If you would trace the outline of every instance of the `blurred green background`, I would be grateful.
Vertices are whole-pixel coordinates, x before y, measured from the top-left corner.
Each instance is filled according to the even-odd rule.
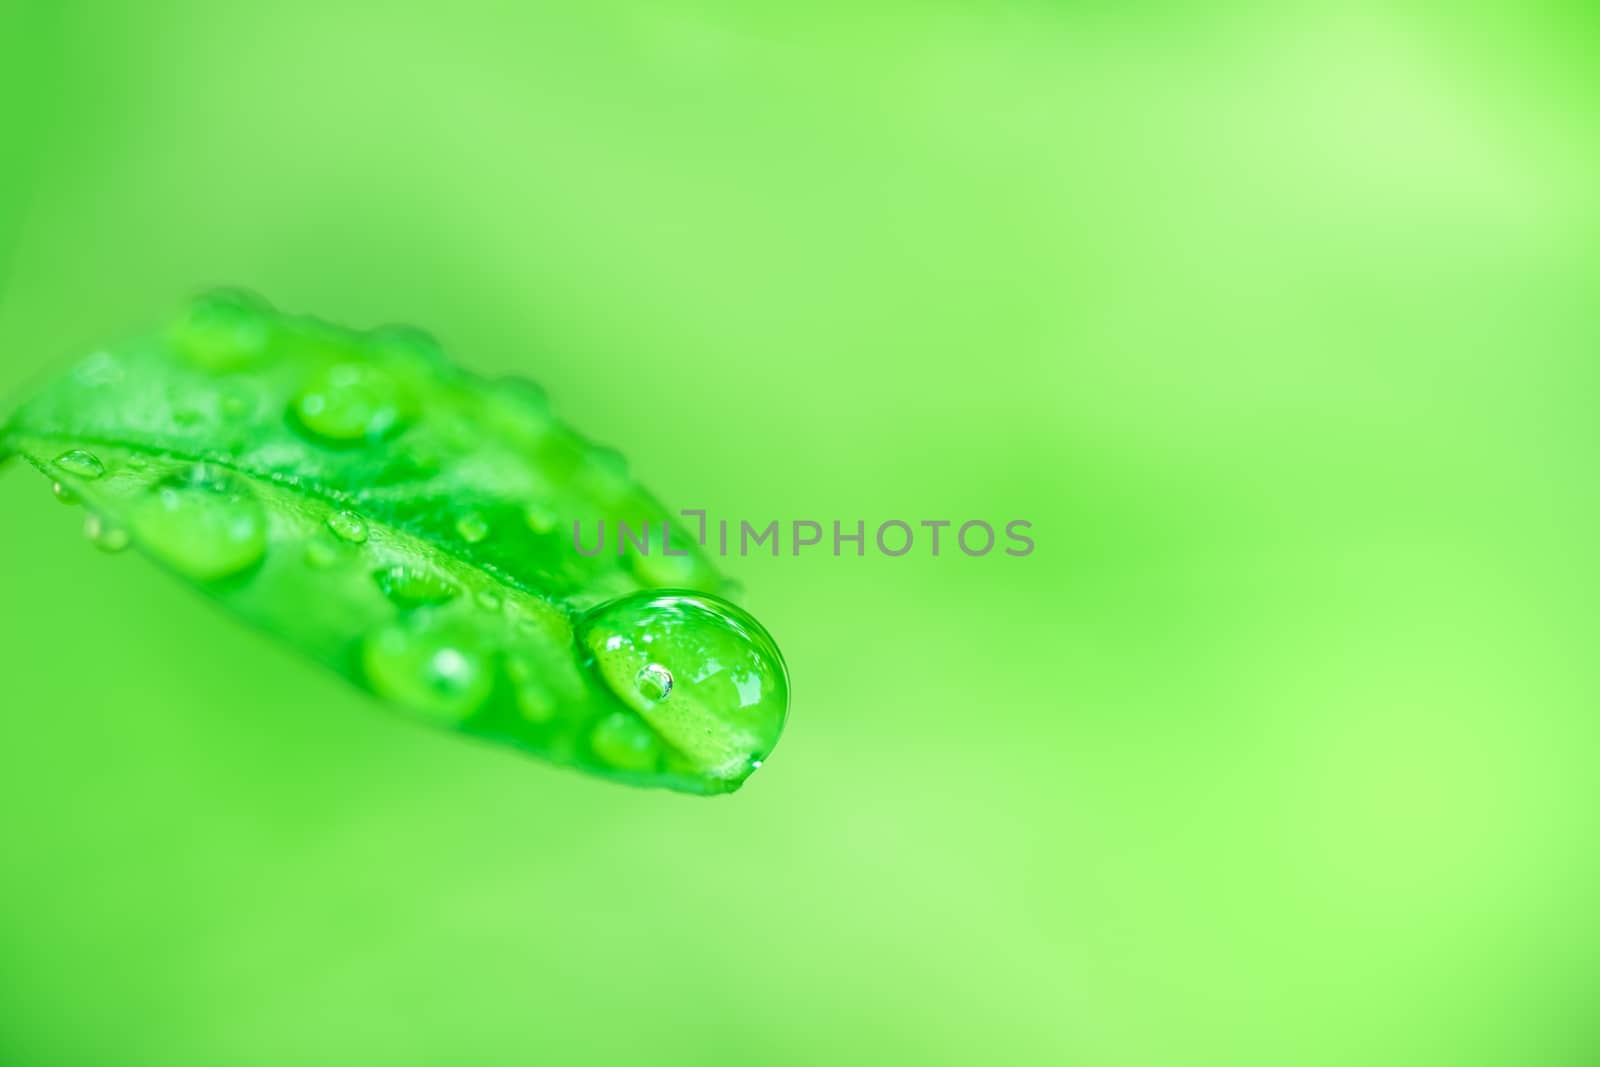
[[[1600,37],[1585,5],[1474,7],[1427,19],[1357,5],[1146,9],[1017,2],[762,5],[610,1],[583,5],[0,4],[0,394],[14,391],[99,342],[157,322],[198,285],[248,284],[284,306],[363,326],[398,319],[429,327],[474,370],[536,377],[571,423],[626,454],[668,503],[748,519],[1032,519],[1034,556],[730,560],[795,679],[789,731],[769,765],[738,796],[712,801],[626,790],[402,722],[132,557],[97,554],[31,471],[0,476],[0,1064],[483,1065],[544,1063],[1591,1064],[1600,1053],[1596,609]]]

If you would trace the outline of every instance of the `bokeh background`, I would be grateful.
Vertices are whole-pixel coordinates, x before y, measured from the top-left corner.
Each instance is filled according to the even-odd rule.
[[[1588,5],[1462,6],[1428,18],[1364,4],[1145,8],[997,0],[757,5],[700,0],[484,5],[0,4],[0,393],[13,392],[97,343],[158,322],[196,286],[243,283],[284,306],[356,324],[415,321],[476,370],[534,376],[574,426],[621,449],[666,502],[749,519],[1031,519],[1034,556],[730,560],[790,660],[795,696],[786,740],[743,793],[714,801],[626,790],[402,722],[132,557],[97,554],[31,471],[0,476],[0,1063],[158,1065],[653,1063],[1450,1064],[1583,1065],[1600,1056],[1596,612],[1600,38]]]

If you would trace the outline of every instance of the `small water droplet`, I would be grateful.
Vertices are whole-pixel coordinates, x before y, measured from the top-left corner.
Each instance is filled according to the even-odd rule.
[[[454,598],[458,592],[457,587],[446,578],[427,568],[405,564],[396,564],[374,571],[374,579],[384,595],[397,605],[408,609],[442,604]]]
[[[654,732],[635,715],[625,712],[615,712],[604,717],[595,724],[590,735],[590,746],[596,756],[606,763],[621,770],[640,772],[647,772],[655,769],[661,757],[661,744]]]
[[[66,506],[72,506],[79,503],[79,498],[73,491],[60,482],[55,482],[52,486],[52,491],[57,501]]]
[[[368,540],[369,534],[366,522],[355,512],[348,510],[343,510],[332,513],[327,520],[327,526],[334,535],[343,541],[355,544],[363,544]]]
[[[54,462],[56,467],[66,473],[87,480],[97,480],[106,474],[106,467],[96,455],[82,449],[73,449],[58,456]]]
[[[144,456],[137,454],[133,454],[128,459],[127,464],[130,469],[137,471],[142,471],[148,469],[149,465],[149,460]]]
[[[85,516],[84,535],[95,546],[108,553],[117,553],[126,549],[130,543],[130,536],[124,528],[110,524],[100,515],[91,513]]]
[[[394,377],[377,367],[354,363],[338,363],[314,375],[291,401],[291,413],[299,426],[320,443],[338,446],[382,439],[400,431],[414,416],[414,404],[408,393]]]
[[[531,505],[525,509],[524,517],[527,525],[534,532],[538,534],[547,534],[555,530],[559,522],[559,517],[552,507],[542,504]]]
[[[218,290],[198,296],[173,328],[172,339],[174,346],[195,364],[214,373],[232,371],[261,361],[269,354],[274,334],[274,313],[268,304],[256,295],[240,290]]]
[[[362,663],[367,680],[375,692],[441,723],[456,724],[470,716],[487,701],[493,690],[494,678],[490,665],[491,658],[479,635],[469,628],[415,616],[377,628],[363,640]]]
[[[549,412],[549,402],[547,393],[539,384],[523,378],[507,377],[494,383],[497,393],[521,408],[528,415],[543,415]]]
[[[650,663],[641,669],[636,677],[636,685],[641,696],[651,703],[658,703],[668,697],[672,690],[674,681],[672,673],[664,667],[655,663]]]
[[[201,465],[159,481],[134,507],[130,522],[148,550],[180,572],[198,581],[212,581],[237,575],[259,564],[267,550],[268,521],[264,509],[242,480],[224,471]]]
[[[490,590],[481,590],[476,596],[476,602],[484,609],[490,611],[499,611],[503,604],[502,598],[496,593]]]
[[[240,386],[231,386],[222,392],[220,406],[223,415],[230,419],[239,420],[254,412],[256,403],[254,394]]]
[[[526,656],[514,653],[508,656],[505,663],[507,677],[512,684],[518,708],[524,718],[538,724],[548,723],[554,719],[559,708],[555,695],[545,683],[542,674],[534,661]]]
[[[80,383],[93,389],[120,382],[124,376],[124,370],[115,356],[105,351],[99,351],[87,358],[74,372],[73,376]]]
[[[413,362],[433,366],[447,363],[442,347],[436,338],[427,332],[418,328],[404,325],[385,325],[366,334],[365,347],[375,358]]]
[[[469,544],[479,544],[489,536],[490,530],[489,522],[478,512],[470,512],[460,518],[456,525],[457,530],[461,537]]]

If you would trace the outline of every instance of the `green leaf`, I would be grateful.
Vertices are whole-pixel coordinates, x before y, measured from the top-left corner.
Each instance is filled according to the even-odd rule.
[[[734,791],[771,752],[786,716],[788,683],[783,659],[764,628],[728,601],[726,584],[687,530],[629,477],[622,457],[590,443],[552,417],[540,388],[523,380],[487,381],[450,365],[431,336],[400,326],[360,332],[276,312],[252,294],[225,290],[198,298],[166,332],[100,351],[20,405],[0,432],[0,458],[18,452],[54,483],[58,498],[86,506],[89,539],[110,551],[132,545],[254,625],[285,639],[398,710],[443,727],[503,741],[555,762],[622,782],[706,794]],[[645,550],[618,551],[617,523],[653,531]],[[574,549],[578,523],[589,546],[604,523],[607,551],[587,556]]]

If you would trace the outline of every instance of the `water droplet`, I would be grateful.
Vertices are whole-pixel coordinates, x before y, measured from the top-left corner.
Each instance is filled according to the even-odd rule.
[[[109,523],[99,515],[91,513],[85,516],[84,531],[85,537],[98,548],[109,553],[117,553],[126,549],[130,543],[130,536],[125,529]]]
[[[531,415],[543,415],[548,413],[549,409],[548,395],[542,386],[527,379],[510,377],[501,379],[495,383],[497,395],[504,398],[522,409],[524,413]]]
[[[417,363],[430,366],[439,366],[447,362],[443,349],[437,339],[427,332],[418,328],[402,325],[388,325],[377,328],[366,335],[365,342],[367,350],[375,358]]]
[[[398,381],[380,368],[356,363],[338,363],[314,375],[291,401],[291,413],[300,427],[321,443],[338,446],[385,438],[399,431],[414,417],[414,402]]]
[[[55,482],[52,486],[52,491],[56,499],[63,505],[72,506],[79,503],[79,498],[73,491],[60,482]]]
[[[490,527],[487,521],[480,513],[470,512],[460,518],[456,525],[457,530],[461,537],[469,544],[479,544],[489,536]]]
[[[198,581],[213,581],[241,574],[262,561],[267,549],[268,522],[264,509],[241,479],[225,471],[201,465],[158,482],[134,507],[130,522],[147,549],[180,572]]]
[[[643,586],[655,588],[700,588],[714,585],[715,577],[709,565],[697,551],[690,551],[693,542],[689,535],[676,531],[669,541],[663,542],[661,527],[657,525],[649,528],[649,550],[646,554],[635,551],[630,544],[625,563]],[[665,549],[670,546],[674,554],[668,555]]]
[[[99,458],[87,451],[80,449],[73,449],[62,454],[55,459],[54,465],[63,472],[85,480],[95,480],[105,476],[106,468]]]
[[[334,535],[343,541],[355,544],[363,544],[368,540],[369,534],[367,525],[360,515],[350,510],[342,510],[331,514],[327,520],[327,526]]]
[[[142,471],[148,469],[149,465],[149,460],[144,456],[137,454],[133,454],[128,459],[127,464],[130,469],[137,471]]]
[[[538,534],[547,534],[555,530],[559,522],[559,517],[553,508],[544,504],[535,504],[526,508],[524,514],[526,523],[531,530]]]
[[[590,746],[595,755],[607,764],[625,771],[646,772],[653,770],[658,766],[661,755],[661,743],[655,733],[635,715],[625,712],[616,712],[605,716],[596,723],[590,734]]]
[[[253,413],[256,407],[256,398],[253,393],[239,386],[230,386],[221,393],[220,408],[224,416],[230,419],[239,420]]]
[[[658,703],[668,697],[672,691],[674,680],[671,672],[659,664],[651,663],[642,668],[636,677],[636,685],[641,697],[652,703]],[[646,635],[647,643],[650,639],[650,635]]]
[[[408,609],[442,604],[454,598],[458,592],[457,587],[446,578],[427,568],[405,564],[395,564],[375,571],[374,578],[380,590],[398,606]]]
[[[172,339],[174,346],[196,365],[214,372],[233,371],[259,362],[268,356],[273,340],[275,317],[269,305],[256,295],[240,290],[216,290],[196,298],[173,328]]]
[[[378,627],[363,640],[362,663],[370,687],[379,695],[444,724],[456,724],[468,718],[487,701],[494,687],[491,657],[478,633],[467,627],[417,616]]]
[[[484,609],[490,611],[499,611],[503,604],[502,598],[496,593],[490,590],[482,590],[477,593],[476,602]]]
[[[608,602],[586,614],[579,626],[579,643],[592,657],[589,668],[621,703],[639,714],[708,783],[731,786],[749,775],[751,759],[764,759],[776,744],[787,714],[788,680],[782,657],[766,631],[749,614],[719,598],[696,593],[645,591]]]
[[[74,370],[73,376],[79,383],[91,388],[97,388],[120,382],[124,376],[124,369],[115,356],[105,351],[99,351],[90,356]]]
[[[512,685],[518,709],[523,717],[537,724],[548,723],[554,719],[559,708],[558,702],[550,687],[545,684],[543,675],[535,662],[524,654],[512,653],[506,658],[506,674]]]

